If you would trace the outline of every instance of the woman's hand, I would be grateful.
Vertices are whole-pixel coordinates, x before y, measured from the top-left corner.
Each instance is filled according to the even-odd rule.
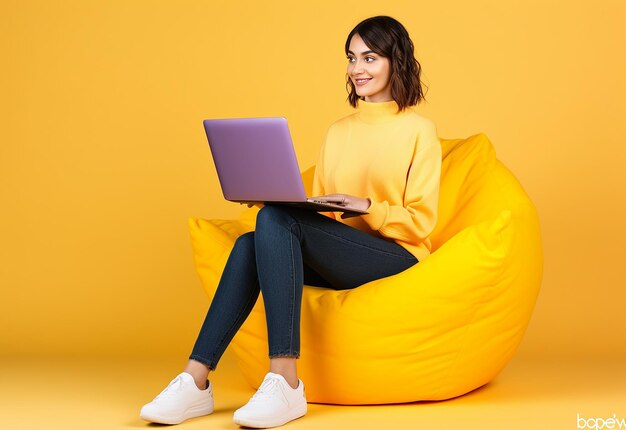
[[[248,208],[251,208],[255,206],[260,209],[264,207],[264,204],[262,203],[248,203],[246,204]]]
[[[345,194],[331,194],[329,195],[313,197],[313,199],[342,206],[349,206],[352,208],[361,210],[366,211],[370,207],[371,203],[370,199],[358,197]]]

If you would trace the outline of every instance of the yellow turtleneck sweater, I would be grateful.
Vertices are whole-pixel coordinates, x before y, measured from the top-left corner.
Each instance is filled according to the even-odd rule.
[[[430,254],[431,243],[428,237],[436,225],[442,154],[434,123],[409,108],[399,113],[396,102],[371,103],[360,100],[358,112],[339,120],[330,126],[316,166],[313,190],[315,196],[338,193],[368,198],[372,201],[367,215],[344,219],[333,213],[328,215],[343,223],[374,235],[391,239],[406,249],[420,261]]]

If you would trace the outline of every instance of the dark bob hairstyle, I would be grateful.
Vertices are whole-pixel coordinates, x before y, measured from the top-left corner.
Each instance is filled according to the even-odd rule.
[[[391,95],[398,105],[400,112],[407,107],[416,105],[424,99],[424,95],[420,78],[421,66],[414,56],[414,46],[405,27],[395,19],[387,16],[375,16],[367,19],[359,23],[348,35],[345,45],[345,54],[348,55],[349,47],[352,37],[357,34],[361,37],[366,45],[374,52],[388,59],[390,63],[390,79]],[[348,75],[346,84],[346,88],[349,94],[348,99],[352,106],[356,107],[359,99],[352,81]]]

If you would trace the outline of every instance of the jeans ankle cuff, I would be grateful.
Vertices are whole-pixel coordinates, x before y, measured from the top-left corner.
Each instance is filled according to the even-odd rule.
[[[271,359],[276,358],[296,358],[296,359],[300,358],[300,353],[298,352],[292,352],[290,353],[273,353],[269,355],[270,360]]]
[[[217,364],[212,362],[212,361],[197,355],[192,354],[192,355],[188,358],[201,363],[205,365],[209,368],[210,371],[215,371]]]

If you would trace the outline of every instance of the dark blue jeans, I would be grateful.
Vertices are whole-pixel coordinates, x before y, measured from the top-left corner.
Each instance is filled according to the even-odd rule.
[[[354,288],[373,280],[393,275],[405,270],[419,261],[402,247],[394,242],[373,236],[315,212],[283,206],[264,206],[257,216],[256,231],[239,236],[232,250],[190,358],[203,363],[213,370],[228,345],[253,308],[261,291],[263,295],[266,315],[270,357],[300,357],[300,318],[301,302],[304,284],[341,290]]]

